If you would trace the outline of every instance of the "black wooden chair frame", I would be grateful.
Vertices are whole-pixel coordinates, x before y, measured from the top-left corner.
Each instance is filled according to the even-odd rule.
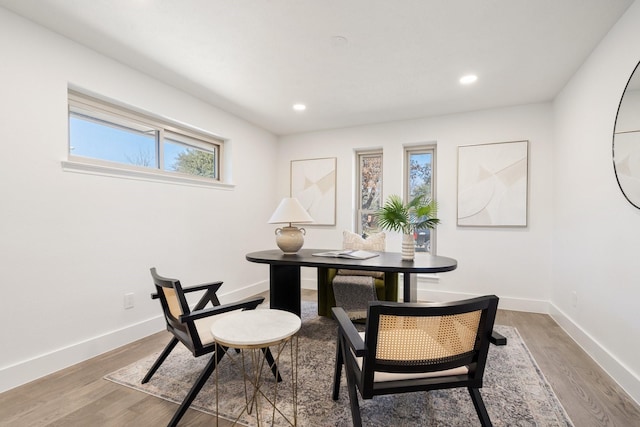
[[[497,296],[485,296],[467,300],[448,303],[394,303],[377,301],[370,303],[366,331],[366,336],[364,340],[343,309],[339,307],[332,308],[334,316],[338,323],[338,333],[332,398],[338,401],[342,368],[344,364],[353,422],[354,426],[361,427],[362,423],[356,387],[359,391],[363,399],[370,399],[377,395],[382,395],[450,388],[467,387],[482,426],[493,426],[479,391],[483,384],[483,377],[491,335],[497,310],[498,300]],[[479,311],[481,312],[474,350],[452,361],[441,361],[409,366],[393,365],[376,359],[376,349],[380,315],[403,316],[444,316]],[[468,373],[464,375],[454,375],[396,381],[374,382],[375,371],[403,373],[436,372],[467,365]],[[362,368],[358,364],[356,358],[362,357]]]
[[[196,320],[236,310],[245,310],[254,309],[264,301],[264,297],[249,298],[235,303],[221,305],[216,293],[222,285],[222,280],[183,288],[179,280],[167,278],[158,275],[155,268],[151,268],[151,274],[157,291],[151,295],[151,299],[159,299],[165,315],[167,330],[174,335],[165,348],[151,367],[141,382],[143,384],[148,382],[179,342],[189,349],[195,358],[212,352],[211,358],[187,394],[171,420],[167,426],[176,426],[215,369],[216,365],[221,361],[228,349],[215,343],[203,344],[197,331],[195,324]],[[172,314],[167,300],[164,293],[163,288],[174,290],[183,314],[176,319]],[[266,360],[278,382],[282,381],[270,349],[262,349]],[[204,291],[193,310],[190,310],[185,294]],[[204,308],[210,303],[212,307]]]

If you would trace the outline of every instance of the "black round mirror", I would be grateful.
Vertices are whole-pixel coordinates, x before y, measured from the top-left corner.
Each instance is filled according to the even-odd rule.
[[[628,82],[620,102],[614,127],[613,148],[613,159],[614,169],[619,186],[627,200],[634,206],[640,209],[640,63],[638,63]]]

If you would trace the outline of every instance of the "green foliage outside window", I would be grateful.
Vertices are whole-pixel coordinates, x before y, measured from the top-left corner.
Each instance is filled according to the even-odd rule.
[[[178,172],[194,175],[208,177],[215,177],[215,161],[213,153],[203,151],[191,148],[188,148],[179,154],[173,166],[174,170]]]

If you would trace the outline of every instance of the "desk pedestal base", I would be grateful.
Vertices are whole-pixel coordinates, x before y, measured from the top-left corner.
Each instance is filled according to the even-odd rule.
[[[299,316],[301,315],[301,275],[299,266],[270,265],[270,308],[275,309],[279,309],[291,312]]]

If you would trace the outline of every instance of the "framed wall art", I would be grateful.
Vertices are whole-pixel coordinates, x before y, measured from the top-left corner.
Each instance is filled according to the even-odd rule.
[[[325,158],[302,160],[291,160],[291,197],[296,197],[314,220],[314,225],[335,225],[336,219],[336,158]]]
[[[457,225],[465,226],[525,227],[527,223],[528,199],[528,141],[520,141],[464,146],[458,146],[458,178]]]

